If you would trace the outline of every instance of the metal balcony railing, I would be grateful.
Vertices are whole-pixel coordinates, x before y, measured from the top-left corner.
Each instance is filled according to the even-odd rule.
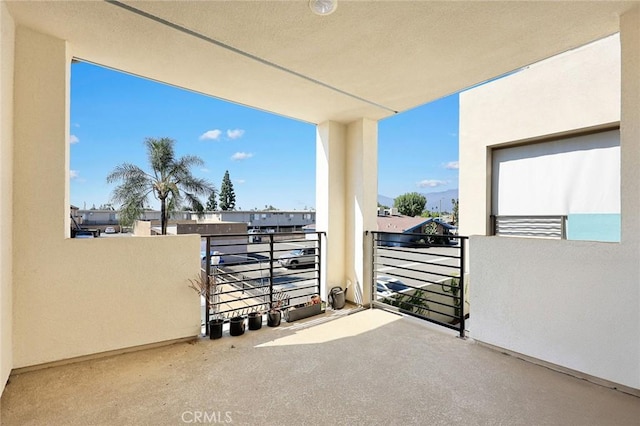
[[[377,232],[370,232],[372,245],[373,279],[371,291],[371,302],[372,306],[401,312],[458,331],[461,337],[465,337],[465,321],[469,314],[469,308],[465,283],[465,251],[468,238],[463,236]]]
[[[207,325],[212,318],[227,320],[233,317],[245,316],[252,312],[266,312],[272,308],[277,308],[283,311],[293,307],[299,307],[309,302],[312,296],[320,294],[321,262],[321,251],[324,233],[320,232],[268,233],[202,235],[202,274],[208,278],[209,290],[206,297],[205,320]]]

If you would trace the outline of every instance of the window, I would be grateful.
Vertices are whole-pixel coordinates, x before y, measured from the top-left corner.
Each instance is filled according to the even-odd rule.
[[[492,213],[496,218],[496,235],[557,237],[575,240],[606,241],[620,242],[620,144],[619,129],[551,141],[494,150],[492,157]],[[567,228],[563,233],[557,234],[558,223]],[[560,222],[554,219],[561,218]]]

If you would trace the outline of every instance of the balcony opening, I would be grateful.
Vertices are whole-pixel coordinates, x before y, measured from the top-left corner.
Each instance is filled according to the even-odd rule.
[[[208,96],[74,59],[71,70],[70,155],[70,194],[71,235],[86,237],[131,235],[131,225],[112,196],[118,183],[107,183],[107,177],[117,166],[127,163],[137,166],[152,175],[144,142],[146,138],[168,138],[174,141],[175,157],[196,156],[203,161],[189,169],[193,177],[208,182],[216,188],[216,196],[200,198],[204,211],[204,219],[215,220],[214,212],[282,211],[288,214],[313,212],[315,205],[315,126]],[[149,223],[152,232],[160,218],[160,202],[150,193],[141,205],[140,219]],[[178,205],[172,205],[172,220],[194,220],[183,198]],[[219,197],[226,171],[236,200],[225,205]],[[237,214],[221,220],[248,222]]]
[[[378,150],[379,165],[378,170],[378,205],[383,217],[386,210],[389,215],[416,216],[437,217],[449,222],[456,222],[457,209],[456,202],[458,198],[458,95],[457,93],[391,117],[380,122]],[[423,210],[409,212],[403,209],[398,209],[394,202],[401,195],[416,193],[425,197],[426,201]]]

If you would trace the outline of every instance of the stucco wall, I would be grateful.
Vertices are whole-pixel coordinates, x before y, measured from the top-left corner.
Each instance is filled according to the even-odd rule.
[[[0,148],[0,390],[4,386],[12,368],[12,264],[12,237],[13,157],[13,82],[14,50],[14,24],[8,12],[4,3],[0,3]]]
[[[17,368],[89,354],[197,335],[200,329],[199,298],[188,286],[188,279],[199,275],[199,236],[68,239],[68,220],[69,150],[68,146],[70,49],[65,42],[20,26],[16,31],[15,72],[14,172],[13,309],[13,367]]]
[[[460,145],[460,200],[460,235],[487,234],[490,203],[491,174],[489,148],[526,140],[557,135],[576,130],[608,125],[620,121],[620,57],[619,36],[613,36],[598,42],[543,61],[509,76],[460,93],[459,141]]]
[[[473,283],[471,290],[470,332],[471,338],[631,387],[640,388],[638,337],[640,333],[638,307],[638,285],[640,277],[634,270],[638,260],[638,251],[625,250],[620,244],[499,237],[471,237],[470,244],[471,250],[470,259]]]
[[[515,74],[462,93],[460,97],[460,234],[477,235],[470,240],[470,271],[474,284],[471,289],[471,336],[475,339],[634,388],[640,388],[640,315],[639,311],[640,255],[637,226],[625,226],[625,220],[636,223],[638,219],[638,196],[640,181],[637,175],[639,156],[638,107],[638,77],[637,65],[640,42],[636,36],[623,51],[623,68],[636,63],[635,74],[627,71],[627,78],[621,82],[620,47],[618,35],[550,59]],[[509,143],[574,132],[581,129],[606,127],[620,120],[620,104],[630,112],[621,124],[621,157],[622,243],[608,243],[495,237],[486,237],[489,212],[491,171],[489,166],[490,148]],[[639,27],[637,16],[626,28]]]

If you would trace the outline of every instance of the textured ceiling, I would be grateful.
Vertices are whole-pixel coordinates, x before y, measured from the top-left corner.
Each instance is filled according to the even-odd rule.
[[[306,1],[233,1],[28,2],[8,2],[10,11],[18,23],[67,40],[73,55],[79,58],[275,113],[314,123],[330,120],[346,122],[362,117],[379,119],[414,107],[618,31],[618,16],[639,2],[577,2],[573,1],[521,2],[340,1],[336,12],[326,17],[315,16],[310,10]]]

